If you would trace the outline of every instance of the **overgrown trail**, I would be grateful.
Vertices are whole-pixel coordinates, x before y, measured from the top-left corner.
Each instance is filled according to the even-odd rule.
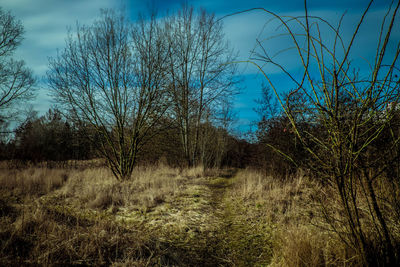
[[[176,250],[173,254],[172,261],[170,263],[185,266],[230,266],[234,265],[226,254],[230,249],[229,236],[228,229],[234,215],[227,205],[226,197],[234,184],[234,180],[237,170],[235,169],[225,170],[217,176],[204,177],[193,181],[192,189],[185,196],[193,201],[189,201],[185,200],[186,206],[182,208],[187,210],[188,217],[184,216],[183,221],[188,222],[187,227],[184,232],[176,233],[174,237],[169,236],[170,242],[170,250]],[[199,205],[190,205],[193,202]]]
[[[220,211],[225,208],[221,205],[224,199],[226,191],[231,187],[233,183],[233,179],[237,172],[237,170],[235,169],[230,169],[232,170],[228,170],[223,174],[216,177],[209,178],[208,183],[206,183],[207,187],[209,188],[211,192],[211,196],[209,200],[210,205],[211,205],[216,212]]]
[[[236,200],[233,194],[235,187],[237,170],[229,170],[217,176],[213,177],[207,177],[206,180],[200,181],[201,187],[197,189],[196,197],[202,200],[203,204],[200,210],[203,216],[194,221],[190,218],[194,223],[190,223],[189,230],[185,233],[181,233],[171,240],[172,249],[176,249],[180,252],[173,257],[176,261],[174,263],[178,265],[201,266],[246,266],[263,265],[268,264],[271,257],[270,248],[270,235],[263,229],[259,228],[256,221],[247,214],[246,208],[240,200]]]
[[[208,186],[212,193],[211,195],[212,215],[218,222],[218,226],[216,229],[216,252],[214,256],[220,265],[233,266],[246,266],[263,265],[267,264],[272,256],[270,246],[271,238],[270,234],[258,225],[258,218],[251,217],[257,215],[249,213],[247,207],[239,198],[235,197],[234,192],[237,181],[237,169],[221,176],[211,179]]]

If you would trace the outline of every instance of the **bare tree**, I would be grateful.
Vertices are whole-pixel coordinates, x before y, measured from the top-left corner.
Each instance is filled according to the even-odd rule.
[[[363,265],[376,266],[394,266],[399,264],[399,236],[395,234],[397,230],[399,217],[393,217],[400,199],[398,195],[400,176],[395,170],[398,163],[400,137],[396,120],[400,93],[400,81],[398,75],[398,59],[400,52],[400,41],[391,39],[392,32],[398,20],[400,1],[392,1],[385,14],[376,36],[377,44],[375,56],[370,63],[370,70],[352,71],[357,68],[352,58],[360,28],[363,24],[373,1],[370,1],[355,27],[353,34],[347,43],[341,38],[341,19],[336,27],[322,18],[309,15],[305,0],[305,15],[298,17],[279,16],[267,10],[259,8],[278,21],[283,33],[276,37],[290,38],[293,46],[277,52],[296,51],[296,57],[303,70],[300,76],[273,56],[276,53],[259,40],[259,52],[252,61],[262,72],[276,96],[290,122],[292,130],[312,158],[304,167],[311,169],[318,178],[334,192],[341,202],[340,210],[334,210],[321,200],[323,213],[327,222],[344,243],[358,253],[360,261]],[[278,95],[278,86],[269,74],[263,71],[264,63],[277,67],[293,82],[295,89],[290,92],[285,100]],[[301,105],[294,105],[299,98],[303,99]],[[387,196],[390,191],[394,192],[390,201]],[[303,129],[304,122],[311,126]],[[325,38],[330,33],[332,38]],[[392,40],[395,44],[388,45]],[[382,185],[386,190],[380,190]]]
[[[169,79],[170,95],[173,105],[172,112],[181,133],[181,142],[188,166],[199,164],[200,147],[199,142],[201,135],[200,127],[205,118],[205,111],[225,98],[235,93],[236,73],[236,66],[230,63],[234,61],[234,55],[224,37],[222,23],[216,19],[214,15],[208,14],[203,10],[196,14],[192,8],[184,5],[180,11],[165,20],[165,28],[168,35],[167,39],[169,44]]]
[[[90,26],[77,26],[76,33],[69,36],[66,47],[58,57],[50,61],[50,70],[48,74],[49,83],[56,98],[70,113],[74,118],[83,123],[88,123],[93,126],[100,137],[101,145],[99,152],[106,158],[110,168],[117,179],[121,180],[129,179],[136,161],[138,152],[143,144],[148,140],[148,132],[164,113],[167,107],[164,96],[164,65],[166,54],[165,44],[162,39],[162,32],[153,15],[149,22],[142,19],[135,26],[131,26],[123,15],[111,10],[102,10],[102,17]]]
[[[24,31],[21,22],[17,20],[10,12],[5,12],[0,7],[0,118],[1,122],[10,117],[16,111],[15,109],[18,103],[31,99],[34,95],[33,85],[35,84],[35,79],[33,78],[32,71],[26,67],[24,61],[10,58],[13,54],[15,50],[20,44],[22,40],[22,36]]]

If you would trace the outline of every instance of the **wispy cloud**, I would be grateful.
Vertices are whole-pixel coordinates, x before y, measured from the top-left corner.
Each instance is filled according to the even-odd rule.
[[[48,64],[48,58],[56,55],[58,49],[64,49],[68,26],[74,28],[77,21],[81,24],[89,24],[98,17],[100,8],[124,8],[132,19],[140,12],[146,12],[148,8],[155,7],[161,14],[179,8],[183,0],[121,0],[117,1],[111,0],[6,0],[1,3],[2,8],[11,11],[17,18],[21,20],[25,28],[25,39],[15,56],[25,60],[28,66],[34,70],[35,75],[41,78],[45,76]],[[272,17],[263,12],[255,11],[253,12],[227,17],[223,20],[226,36],[230,41],[233,47],[239,52],[239,60],[247,60],[256,46],[256,40],[259,39],[265,46],[270,55],[274,55],[278,51],[290,46],[288,39],[267,39],[280,33],[276,31],[276,23],[267,21]],[[228,2],[223,0],[189,0],[188,3],[198,7],[202,7],[220,17],[236,12],[255,7],[263,7],[278,14],[296,16],[304,14],[303,1],[293,0],[284,1],[280,0],[232,0]],[[336,26],[343,11],[347,11],[341,30],[345,40],[348,41],[355,27],[355,23],[360,17],[360,13],[367,4],[365,0],[346,0],[330,1],[308,0],[309,14],[324,17]],[[360,34],[354,47],[354,56],[359,59],[366,58],[372,60],[378,36],[376,35],[388,1],[384,0],[379,0],[374,2],[365,24],[360,30]],[[237,99],[238,103],[235,108],[240,112],[241,118],[251,120],[256,116],[249,111],[255,106],[253,99],[259,98],[261,93],[260,87],[262,79],[249,79],[244,83],[247,87]],[[34,107],[43,113],[50,105],[50,99],[47,95],[45,83],[43,79],[39,85],[43,88]],[[298,67],[298,62],[295,58],[293,52],[288,51],[279,55],[275,59],[294,70]],[[250,77],[257,72],[256,67],[243,63],[240,67],[244,76]],[[270,64],[262,67],[280,82],[280,69]],[[398,18],[392,38],[396,41],[400,40],[400,18]]]
[[[21,46],[17,51],[16,56],[19,58],[24,59],[29,67],[33,68],[37,76],[44,76],[47,66],[47,58],[56,54],[57,49],[61,49],[64,45],[64,41],[67,33],[67,27],[75,24],[76,20],[83,23],[92,21],[99,13],[99,7],[105,8],[114,6],[114,1],[107,0],[91,1],[80,1],[76,0],[64,1],[38,0],[33,1],[27,0],[14,0],[1,4],[5,10],[9,10],[14,14],[17,19],[21,20],[24,26],[25,30],[24,40]]]
[[[1,3],[3,10],[10,11],[19,20],[21,20],[25,30],[24,39],[21,46],[16,51],[15,57],[24,60],[38,78],[40,90],[33,107],[41,113],[45,112],[51,105],[51,100],[46,89],[46,84],[43,79],[48,67],[48,58],[56,55],[58,49],[62,49],[65,44],[65,39],[67,35],[67,27],[75,25],[76,21],[83,23],[89,23],[98,16],[100,8],[109,8],[115,6],[115,1],[109,0],[86,1],[76,0],[63,1],[45,0],[12,0]]]

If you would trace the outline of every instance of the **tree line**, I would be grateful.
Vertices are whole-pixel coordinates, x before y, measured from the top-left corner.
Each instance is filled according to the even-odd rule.
[[[50,109],[46,114],[38,117],[36,112],[32,112],[14,131],[14,136],[8,140],[0,142],[0,160],[8,160],[13,168],[33,164],[44,163],[49,167],[71,167],[80,166],[78,161],[95,159],[102,157],[97,148],[101,146],[101,135],[89,124],[84,125],[75,123],[67,118],[57,109]],[[243,139],[233,136],[226,129],[209,124],[201,124],[201,130],[205,137],[201,142],[203,146],[202,155],[202,161],[205,167],[218,168],[226,166],[243,168],[254,163],[256,146]],[[164,119],[159,122],[158,127],[162,128],[162,134],[158,134],[158,128],[148,134],[153,135],[151,142],[147,142],[137,154],[137,164],[143,165],[162,164],[177,167],[182,167],[186,166],[184,153],[180,143],[181,139],[179,129],[170,126],[174,122],[168,119]]]

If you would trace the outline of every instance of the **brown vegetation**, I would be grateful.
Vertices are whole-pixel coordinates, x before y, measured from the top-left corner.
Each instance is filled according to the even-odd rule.
[[[147,212],[181,191],[185,186],[185,182],[192,177],[202,176],[202,170],[195,169],[182,171],[165,167],[154,169],[144,168],[135,171],[138,178],[134,182],[118,183],[108,168],[84,168],[72,170],[31,167],[18,170],[2,169],[0,181],[1,185],[1,228],[1,250],[0,261],[2,265],[29,264],[57,265],[62,264],[77,264],[92,265],[117,264],[142,266],[151,263],[169,264],[174,262],[163,249],[168,249],[155,229],[151,230],[151,225],[143,224]]]
[[[57,265],[64,264],[143,266],[161,265],[166,266],[213,266],[217,265],[232,266],[267,265],[278,266],[347,266],[362,265],[362,260],[356,250],[349,248],[330,230],[321,211],[321,200],[334,211],[337,218],[341,218],[340,201],[335,193],[312,180],[305,173],[300,172],[286,180],[279,180],[255,170],[247,169],[240,170],[235,174],[234,170],[205,170],[201,167],[189,169],[179,169],[160,165],[152,167],[142,167],[134,170],[136,179],[122,182],[116,180],[109,169],[104,167],[82,167],[78,169],[50,169],[43,167],[31,167],[24,169],[2,169],[0,180],[1,187],[0,214],[1,244],[0,263],[4,265],[27,264]],[[390,216],[393,229],[400,229],[393,212]],[[400,232],[393,231],[394,240],[400,240]],[[374,227],[365,216],[366,229]],[[366,209],[366,203],[360,203],[360,210]]]
[[[258,224],[263,224],[273,229],[272,242],[273,256],[271,262],[271,266],[363,266],[363,256],[346,244],[337,236],[336,231],[346,231],[346,229],[332,229],[326,219],[324,212],[327,208],[338,221],[343,220],[343,212],[339,195],[330,188],[322,185],[300,171],[289,179],[282,181],[278,180],[271,176],[265,176],[260,171],[244,170],[237,173],[235,185],[230,193],[231,201],[236,203],[241,202],[246,212],[244,216],[248,218],[258,218]],[[372,217],[368,216],[368,204],[365,200],[358,203],[359,208],[363,218],[363,226],[368,235],[368,241],[372,246],[376,239],[374,235],[375,231]],[[392,236],[397,244],[400,240],[400,236],[397,230],[399,226],[398,218],[393,208],[386,207],[390,209],[384,214],[389,218]],[[388,190],[379,191],[379,199],[386,199],[388,195]],[[376,190],[386,188],[381,185],[377,185]]]

